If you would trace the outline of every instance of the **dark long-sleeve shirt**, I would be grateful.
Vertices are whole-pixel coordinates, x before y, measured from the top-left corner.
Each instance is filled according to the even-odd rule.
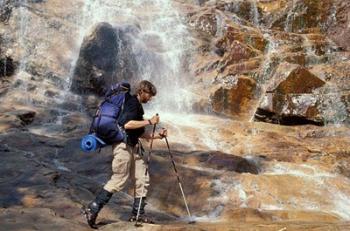
[[[132,120],[141,121],[143,120],[144,111],[142,105],[138,100],[136,95],[131,95],[128,93],[126,93],[124,107],[122,113],[119,118],[119,125],[124,127],[124,125],[128,122]],[[142,128],[134,129],[126,129],[127,139],[127,144],[133,146],[135,146],[138,142],[139,137],[145,132],[145,128],[143,126]]]

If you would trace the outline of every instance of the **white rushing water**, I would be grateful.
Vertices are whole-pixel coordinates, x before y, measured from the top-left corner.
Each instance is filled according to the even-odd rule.
[[[30,55],[32,55],[28,51],[28,40],[30,39],[28,33],[28,25],[30,25],[29,17],[28,12],[28,4],[27,0],[24,0],[18,3],[18,12],[14,15],[16,22],[16,35],[18,43],[17,48],[19,51],[19,61],[17,73],[13,82],[13,87],[18,89],[23,92],[27,91],[29,81],[31,76],[26,72],[27,63]],[[28,105],[32,104],[32,99],[29,97],[24,97],[23,102]]]
[[[191,93],[188,92],[185,87],[187,82],[190,78],[184,70],[183,66],[186,61],[187,52],[191,49],[190,42],[190,36],[184,23],[182,17],[170,0],[122,0],[118,1],[106,0],[90,0],[84,2],[84,6],[80,16],[81,22],[79,35],[76,41],[77,44],[81,44],[84,38],[97,23],[106,22],[113,26],[130,25],[135,25],[140,28],[140,33],[134,38],[132,50],[135,55],[138,73],[137,79],[142,80],[151,80],[156,86],[158,91],[157,100],[152,103],[152,107],[155,108],[169,111],[190,110]],[[66,89],[69,89],[72,82],[72,78],[74,66],[73,64],[68,84]],[[73,63],[77,61],[79,51],[77,50]],[[153,52],[141,52],[148,49]]]
[[[29,19],[28,14],[28,9],[26,8],[27,4],[27,0],[23,0],[19,6],[19,22],[18,39],[21,52],[21,57],[19,63],[19,72],[24,71],[26,67],[28,53],[27,52],[27,46],[26,48],[27,43],[26,43],[25,39],[27,39],[27,30],[29,21],[27,20]]]
[[[49,79],[45,79],[33,93],[36,100],[24,102],[28,105],[44,106],[43,101],[55,110],[57,115],[55,119],[51,119],[45,126],[31,128],[31,132],[48,135],[56,135],[65,118],[76,111],[84,111],[82,100],[81,96],[70,91],[74,72],[84,38],[90,34],[97,24],[104,22],[108,23],[115,27],[121,27],[125,25],[133,25],[140,28],[140,33],[132,39],[132,48],[137,64],[137,80],[149,80],[156,85],[158,92],[156,98],[148,105],[158,111],[190,111],[192,94],[186,90],[187,80],[191,79],[183,67],[187,59],[188,53],[191,49],[190,36],[179,12],[173,5],[171,0],[121,0],[117,1],[111,0],[84,0],[81,4],[70,20],[75,25],[76,31],[72,31],[71,51],[70,68],[62,83],[63,87],[59,88],[56,94],[51,97],[46,96],[47,90],[52,88],[56,84]],[[21,49],[21,59],[19,71],[17,78],[25,82],[19,86],[26,90],[26,80],[30,81],[31,74],[26,73],[27,57],[32,60],[35,56],[27,52],[27,39],[33,40],[34,26],[27,22],[32,16],[25,0],[18,9],[18,38]],[[46,36],[51,36],[48,30],[39,31]],[[46,49],[46,52],[53,52]]]
[[[292,1],[288,3],[291,4],[290,8],[288,12],[287,17],[285,24],[284,31],[287,32],[292,32],[293,29],[292,24],[293,21],[295,16],[295,0],[292,0]]]
[[[265,93],[269,83],[269,81],[273,75],[274,65],[275,60],[274,59],[279,51],[279,45],[275,38],[269,34],[271,32],[266,30],[264,34],[264,38],[268,41],[268,44],[265,50],[265,54],[266,58],[262,63],[261,66],[261,70],[259,74],[258,82],[261,89],[260,92],[261,92],[258,100],[256,101],[257,103],[254,110],[251,114],[249,122],[253,122],[256,111],[263,101],[266,100],[266,96]]]
[[[251,20],[255,26],[259,28],[260,26],[260,20],[259,13],[256,0],[251,0],[251,7],[250,14]]]

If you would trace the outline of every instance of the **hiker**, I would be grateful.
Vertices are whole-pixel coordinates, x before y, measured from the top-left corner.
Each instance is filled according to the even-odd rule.
[[[86,207],[82,208],[84,214],[90,227],[97,228],[95,223],[98,214],[101,209],[110,199],[114,193],[122,190],[129,178],[133,179],[134,187],[134,201],[130,221],[136,220],[137,213],[139,212],[138,221],[146,223],[153,223],[153,221],[145,215],[146,196],[149,188],[149,173],[146,174],[146,157],[143,156],[141,143],[139,142],[139,138],[144,138],[148,140],[152,139],[152,134],[145,132],[145,127],[154,125],[160,122],[160,118],[157,114],[148,120],[143,118],[144,111],[142,105],[152,99],[157,93],[156,88],[151,82],[144,80],[138,84],[136,91],[136,95],[126,94],[124,106],[122,113],[119,118],[119,125],[124,128],[127,135],[126,141],[113,144],[112,149],[114,157],[112,163],[112,175],[110,179],[92,202]],[[161,139],[167,136],[167,129],[161,129],[159,133],[154,135],[153,139]],[[142,201],[139,208],[140,200]]]

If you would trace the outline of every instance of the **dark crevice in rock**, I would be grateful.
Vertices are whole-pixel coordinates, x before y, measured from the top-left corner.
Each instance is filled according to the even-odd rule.
[[[16,69],[17,65],[15,61],[10,57],[3,57],[5,58],[0,58],[0,77],[10,76],[13,75]]]
[[[295,125],[305,125],[309,124],[319,126],[324,126],[324,122],[311,120],[301,116],[283,115],[279,115],[273,112],[267,111],[260,108],[258,108],[254,116],[255,121],[271,123],[275,124],[288,125],[292,126]]]
[[[23,111],[19,110],[18,112],[17,110],[17,117],[22,121],[24,125],[28,125],[32,123],[35,117],[36,113],[33,111]]]

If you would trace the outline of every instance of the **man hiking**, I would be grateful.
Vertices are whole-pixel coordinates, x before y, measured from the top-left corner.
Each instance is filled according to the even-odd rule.
[[[144,208],[146,204],[146,197],[150,183],[145,159],[146,157],[142,155],[141,146],[139,142],[139,138],[152,139],[152,135],[152,134],[145,132],[145,127],[149,125],[154,125],[159,123],[160,119],[158,115],[153,116],[150,120],[143,119],[144,112],[142,104],[150,101],[152,97],[156,95],[157,91],[155,86],[149,81],[143,80],[138,85],[136,91],[136,95],[130,95],[128,92],[125,96],[125,101],[123,110],[118,122],[120,126],[124,128],[127,135],[126,143],[124,142],[116,143],[112,145],[112,150],[114,157],[112,163],[112,175],[110,179],[92,202],[86,207],[82,208],[88,223],[91,228],[97,228],[95,223],[99,212],[102,208],[110,199],[114,193],[122,190],[126,184],[129,178],[133,179],[134,187],[134,202],[132,208],[132,213],[130,221],[134,221],[139,212],[138,221],[146,223],[154,223],[151,219],[146,217]],[[156,135],[154,135],[153,139],[160,139],[167,136],[167,130],[163,129]]]

